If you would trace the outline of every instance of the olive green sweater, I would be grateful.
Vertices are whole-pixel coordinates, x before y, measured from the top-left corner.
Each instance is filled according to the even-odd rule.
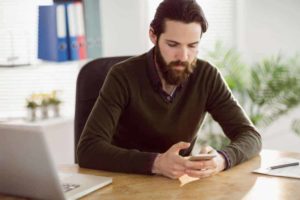
[[[88,119],[79,142],[77,150],[78,162],[81,167],[121,172],[151,174],[151,169],[157,153],[162,153],[169,149],[172,145],[180,141],[192,142],[191,148],[180,152],[183,156],[188,155],[191,151],[199,129],[207,112],[220,124],[225,134],[231,141],[230,145],[221,150],[227,159],[227,164],[231,167],[248,159],[258,154],[261,148],[261,138],[245,114],[232,95],[217,69],[205,61],[197,60],[197,66],[194,71],[189,77],[176,91],[173,99],[167,99],[161,94],[162,89],[157,87],[155,76],[158,78],[153,59],[153,49],[147,53],[130,59],[113,66],[106,78],[97,100]]]

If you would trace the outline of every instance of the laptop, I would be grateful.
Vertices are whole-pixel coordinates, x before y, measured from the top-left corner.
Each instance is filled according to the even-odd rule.
[[[37,199],[49,199],[53,200],[76,199],[105,186],[112,183],[112,178],[99,176],[79,174],[59,174],[55,167],[49,151],[42,131],[23,128],[17,131],[13,131],[4,129],[0,129],[0,194],[6,194],[16,196],[27,197]]]

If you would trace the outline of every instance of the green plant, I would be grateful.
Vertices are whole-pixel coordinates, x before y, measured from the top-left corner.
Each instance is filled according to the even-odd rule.
[[[237,51],[233,49],[229,49],[224,47],[221,42],[217,42],[214,49],[207,53],[206,59],[218,67],[225,79],[228,85],[239,102],[254,124],[258,126],[265,126],[269,124],[277,118],[288,111],[295,106],[300,104],[300,100],[299,96],[300,92],[300,67],[299,56],[297,55],[288,60],[284,60],[282,56],[278,56],[264,59],[260,63],[256,64],[252,67],[246,65],[242,62],[241,57]],[[205,133],[202,138],[202,133],[199,141],[197,142],[200,144],[206,143],[218,149],[229,143],[227,139],[223,134],[220,127],[213,121],[209,114],[201,131]],[[300,135],[299,120],[293,123],[293,130]]]
[[[52,105],[58,105],[62,102],[58,99],[54,98],[50,97],[52,98],[49,98],[48,103]]]
[[[227,49],[229,48],[224,47],[222,43],[218,40],[215,44],[215,45],[213,50],[207,52],[206,59],[213,64],[213,65],[218,67],[222,73],[228,85],[233,92],[238,92],[239,94],[244,93],[245,89],[245,85],[249,84],[249,70],[246,64],[241,60],[241,56],[240,55],[236,50],[232,48]]]
[[[27,108],[34,109],[38,107],[38,104],[34,101],[29,99],[25,100],[27,101],[26,106]]]
[[[35,109],[39,106],[37,102],[38,99],[36,94],[32,94],[27,98],[26,99],[26,107],[30,109]]]
[[[300,103],[300,99],[298,95],[300,94],[300,81],[299,77],[300,73],[297,73],[296,65],[293,64],[294,60],[290,60],[284,61],[281,56],[265,59],[260,63],[254,66],[251,70],[251,83],[247,89],[247,93],[249,97],[250,103],[248,113],[250,117],[254,124],[261,125],[267,125],[286,112]]]
[[[59,100],[57,96],[57,92],[58,91],[54,90],[50,93],[48,100],[48,103],[51,105],[59,105],[61,102],[60,98]]]
[[[292,128],[295,133],[300,136],[300,119],[295,119],[292,123]]]

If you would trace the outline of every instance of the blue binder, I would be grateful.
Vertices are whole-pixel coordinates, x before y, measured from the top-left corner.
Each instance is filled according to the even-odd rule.
[[[66,6],[67,18],[67,34],[69,57],[70,60],[78,60],[79,58],[79,44],[78,40],[77,27],[76,28],[77,21],[76,16],[75,7],[74,3],[66,3],[65,6]]]
[[[38,58],[45,60],[52,61],[67,61],[68,59],[67,31],[66,24],[66,10],[64,4],[56,4],[52,5],[44,6],[39,6],[39,11],[38,34]]]

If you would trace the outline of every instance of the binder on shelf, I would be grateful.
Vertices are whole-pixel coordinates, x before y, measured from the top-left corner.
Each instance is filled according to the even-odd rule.
[[[62,4],[53,4],[55,5],[39,6],[38,29],[38,58],[41,59],[51,61],[64,61],[68,60],[68,51],[67,38],[66,15],[65,6]]]
[[[53,0],[54,3],[68,3],[68,2],[74,2],[74,1],[77,1],[77,0]],[[80,1],[78,0],[78,1]]]
[[[76,2],[74,3],[68,3],[64,5],[66,5],[67,15],[67,28],[69,48],[69,52],[70,60],[87,59],[86,40],[85,33],[84,20],[82,3],[80,2]]]
[[[77,38],[79,55],[79,59],[86,59],[87,57],[86,42],[85,29],[84,22],[83,7],[81,2],[77,2],[75,3],[74,4],[75,13],[76,19],[76,34]]]
[[[101,33],[100,12],[100,1],[98,0],[83,0],[85,27],[86,38],[87,56],[92,59],[98,58],[102,56],[102,46]]]
[[[73,3],[67,3],[66,5],[65,3],[67,14],[67,36],[69,48],[68,47],[69,55],[69,59],[72,60],[78,60],[79,58],[79,45],[77,37],[77,29],[76,25],[77,23],[77,19],[75,11],[75,4]]]

